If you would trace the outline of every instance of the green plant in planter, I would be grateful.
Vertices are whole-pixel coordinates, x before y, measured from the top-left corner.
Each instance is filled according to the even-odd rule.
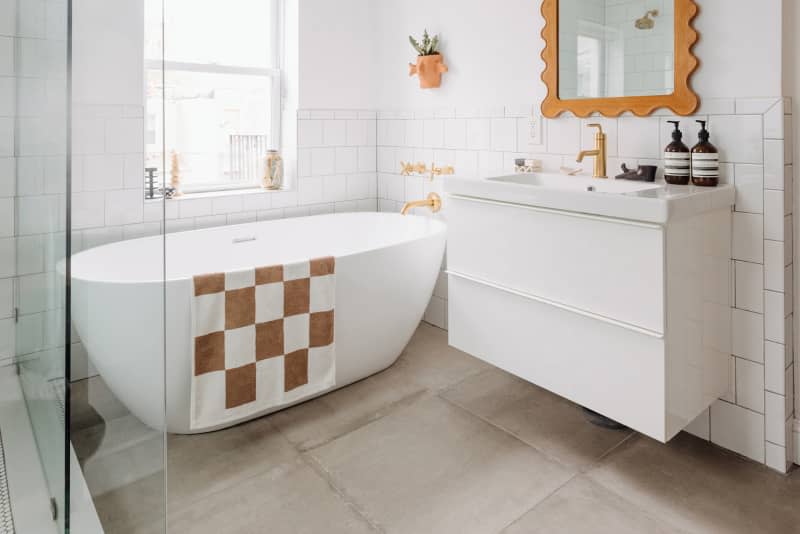
[[[439,34],[431,37],[426,29],[423,34],[422,43],[417,40],[413,36],[409,36],[409,40],[414,49],[416,50],[419,56],[425,56],[438,55],[439,53],[438,49],[439,45]]]

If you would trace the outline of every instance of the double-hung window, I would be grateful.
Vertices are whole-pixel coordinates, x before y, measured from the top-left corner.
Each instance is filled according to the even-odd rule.
[[[280,0],[147,0],[145,22],[146,137],[146,167],[155,167],[168,185],[173,174],[178,174],[184,193],[255,187],[260,182],[266,150],[280,148],[281,72],[280,68],[282,21]]]

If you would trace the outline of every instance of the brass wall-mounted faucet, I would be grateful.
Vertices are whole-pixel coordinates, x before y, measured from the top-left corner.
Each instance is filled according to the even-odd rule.
[[[401,174],[404,176],[409,176],[413,174],[424,175],[428,175],[429,180],[432,182],[435,176],[447,175],[451,175],[455,174],[455,170],[453,166],[450,165],[441,167],[436,167],[435,163],[431,164],[430,169],[426,164],[421,162],[415,163],[401,162]]]
[[[440,196],[436,192],[431,192],[426,199],[408,202],[403,207],[401,211],[401,215],[407,215],[410,211],[412,209],[420,207],[429,207],[434,214],[440,211],[442,206],[442,201]]]
[[[606,134],[603,132],[601,124],[593,123],[586,126],[598,130],[595,136],[595,148],[592,150],[584,150],[578,153],[576,161],[580,163],[587,156],[591,156],[595,158],[593,176],[595,178],[607,178],[606,168],[607,164],[607,149]]]

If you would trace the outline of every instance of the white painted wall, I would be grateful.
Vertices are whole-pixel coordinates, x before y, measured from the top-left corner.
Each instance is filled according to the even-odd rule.
[[[434,108],[501,103],[539,103],[547,92],[539,78],[543,65],[539,55],[543,47],[540,34],[543,24],[538,2],[527,0],[505,0],[500,3],[481,0],[398,0],[379,2],[375,7],[378,93],[377,102],[380,109]],[[704,98],[726,97],[781,96],[781,0],[764,0],[757,2],[742,0],[704,0],[699,2],[701,10],[695,25],[701,36],[695,50],[702,64],[693,81],[694,88]],[[415,79],[408,79],[406,64],[416,56],[407,41],[408,34],[420,34],[426,26],[432,32],[441,33],[443,41],[442,51],[451,70],[445,77],[442,88],[436,91],[420,91]]]
[[[73,7],[73,102],[80,104],[103,105],[143,105],[144,78],[143,63],[144,36],[143,31],[144,0],[130,0],[109,2],[104,0],[75,0]]]
[[[299,36],[300,64],[299,99],[300,109],[374,109],[377,83],[375,73],[376,46],[374,28],[374,12],[378,4],[372,0],[286,0],[290,2],[299,1],[300,32]]]

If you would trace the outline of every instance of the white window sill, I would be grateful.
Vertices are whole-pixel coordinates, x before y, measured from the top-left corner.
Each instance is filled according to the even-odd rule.
[[[184,193],[180,196],[176,197],[168,198],[167,201],[172,202],[179,202],[183,200],[191,200],[207,198],[214,198],[234,196],[260,194],[264,193],[269,194],[292,192],[293,188],[267,189],[259,187],[253,187],[251,188],[244,188],[223,190],[207,191],[203,191]],[[147,199],[146,197],[145,202],[160,202],[164,198]]]

